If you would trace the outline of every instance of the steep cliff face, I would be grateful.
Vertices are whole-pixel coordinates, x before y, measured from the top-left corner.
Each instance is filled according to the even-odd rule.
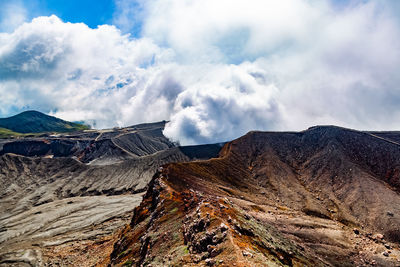
[[[400,199],[399,190],[400,150],[397,133],[375,133],[361,132],[331,126],[327,127],[314,127],[302,132],[282,133],[252,132],[225,145],[217,159],[184,163],[173,163],[166,165],[154,177],[140,206],[136,208],[131,224],[120,234],[108,261],[111,265],[196,266],[212,265],[229,266],[343,266],[365,265],[397,266],[400,256],[399,250],[400,230]]]

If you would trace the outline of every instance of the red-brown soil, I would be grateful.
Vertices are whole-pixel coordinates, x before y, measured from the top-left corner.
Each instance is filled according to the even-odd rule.
[[[330,126],[326,127],[314,127],[302,132],[284,133],[252,132],[225,145],[218,158],[202,161],[167,164],[154,176],[140,206],[135,209],[131,224],[120,232],[109,259],[100,263],[101,265],[122,266],[368,266],[399,266],[400,262],[400,177],[400,147],[397,134],[361,132]]]

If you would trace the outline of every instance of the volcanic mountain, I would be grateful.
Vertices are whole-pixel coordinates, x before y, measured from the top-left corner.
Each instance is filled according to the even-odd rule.
[[[54,132],[69,132],[82,130],[89,129],[89,127],[81,124],[65,121],[55,117],[47,115],[37,111],[26,111],[11,117],[5,118],[0,118],[0,127],[6,129],[16,133],[31,133]]]
[[[108,259],[99,264],[114,266],[399,266],[400,220],[400,132],[362,132],[331,126],[317,126],[302,132],[252,132],[225,145],[217,157],[209,160],[165,164],[152,178],[142,202],[135,210],[130,224],[122,229]]]
[[[44,134],[0,140],[0,266],[370,266],[398,266],[400,261],[400,132],[363,132],[332,126],[317,126],[301,132],[252,132],[229,143],[181,147],[167,139],[162,133],[166,121],[104,130],[85,130],[54,134]]]
[[[139,205],[144,191],[158,167],[166,163],[210,158],[218,155],[221,145],[210,145],[178,147],[163,136],[162,132],[166,122],[158,122],[104,130],[90,130],[53,134],[44,134],[12,139],[0,139],[0,266],[72,266],[90,266],[107,256],[107,248],[113,248],[115,232],[129,222],[134,208]]]

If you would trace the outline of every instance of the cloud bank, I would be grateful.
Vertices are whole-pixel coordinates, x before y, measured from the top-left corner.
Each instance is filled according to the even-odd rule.
[[[165,132],[167,136],[184,144],[219,142],[235,138],[251,130],[299,130],[318,124],[334,124],[361,129],[400,129],[400,109],[398,105],[400,97],[400,22],[395,8],[387,1],[354,1],[339,6],[327,1],[294,0],[290,1],[222,0],[218,1],[208,0],[189,1],[169,0],[131,1],[118,0],[117,5],[122,11],[114,15],[116,26],[104,25],[92,30],[84,24],[74,24],[63,22],[55,16],[35,18],[32,22],[23,24],[10,33],[0,33],[0,113],[6,115],[24,109],[38,109],[68,120],[84,120],[99,128],[129,125],[142,122],[169,120]],[[133,29],[141,33],[135,37],[122,33]]]

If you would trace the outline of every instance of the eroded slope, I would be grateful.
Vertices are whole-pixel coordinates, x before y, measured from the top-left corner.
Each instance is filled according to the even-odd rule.
[[[169,162],[188,161],[198,158],[209,158],[217,155],[221,147],[217,145],[210,145],[188,148],[176,147],[161,134],[165,122],[141,125],[121,129],[82,132],[57,136],[48,136],[2,141],[3,147],[0,165],[0,266],[34,266],[57,265],[68,266],[73,265],[90,266],[107,255],[106,250],[112,247],[115,232],[130,220],[133,209],[140,203],[142,193],[158,167]]]
[[[397,266],[400,260],[399,247],[400,205],[399,186],[400,148],[396,142],[370,133],[354,131],[336,127],[313,127],[306,131],[297,133],[273,133],[253,132],[225,145],[218,159],[185,163],[167,164],[153,179],[142,203],[135,211],[131,224],[119,236],[109,260],[112,265],[155,266],[203,266],[208,265],[231,266],[345,266],[365,265]]]

